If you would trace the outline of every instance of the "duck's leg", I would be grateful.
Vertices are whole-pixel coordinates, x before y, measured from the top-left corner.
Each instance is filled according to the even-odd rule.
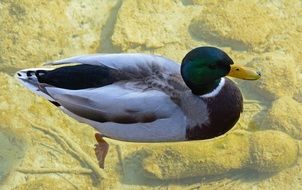
[[[104,169],[104,166],[105,158],[108,152],[109,146],[109,144],[102,138],[105,136],[99,133],[96,133],[95,135],[96,141],[97,139],[98,144],[95,144],[95,154],[98,160],[99,167],[103,169]]]

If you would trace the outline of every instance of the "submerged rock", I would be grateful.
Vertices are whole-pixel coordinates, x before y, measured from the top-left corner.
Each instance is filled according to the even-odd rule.
[[[142,52],[159,54],[180,62],[187,52],[193,47],[200,45],[200,42],[197,42],[192,39],[188,31],[189,25],[192,19],[197,15],[198,15],[201,9],[198,7],[184,6],[181,1],[159,0],[144,1],[138,0],[124,0],[118,12],[114,28],[112,38],[111,36],[113,46],[122,51],[131,52]]]
[[[117,1],[78,1],[74,0],[50,1],[45,0],[41,1],[33,1],[19,0],[14,2],[8,1],[1,2],[0,11],[0,17],[5,19],[0,19],[0,69],[9,67],[22,68],[36,66],[44,62],[61,57],[69,56],[79,54],[92,53],[96,52],[101,45],[100,35],[102,27],[104,26],[111,10]]]
[[[280,30],[282,21],[277,17],[280,17],[277,10],[272,9],[264,3],[260,3],[256,0],[246,1],[234,0],[236,1],[201,1],[195,0],[193,4],[203,6],[204,9],[201,11],[200,16],[196,17],[191,24],[190,29],[192,36],[210,43],[219,44],[223,46],[229,46],[236,50],[241,50],[257,49],[266,42],[268,38],[271,38],[272,32]]]
[[[286,133],[294,138],[301,140],[302,138],[302,104],[296,101],[290,97],[285,96],[273,102],[271,107],[263,120],[261,126],[258,128],[263,129],[273,129],[278,131],[282,131]]]
[[[171,43],[182,43],[186,34],[186,24],[190,18],[184,16],[186,9],[182,4],[176,1],[163,0],[163,1],[154,0],[150,1],[141,1],[125,0],[123,3],[118,14],[112,38],[113,43],[124,51],[138,47],[151,49],[163,47],[165,45]]]
[[[240,131],[235,131],[218,138],[202,141],[156,144],[150,144],[126,157],[124,165],[126,172],[130,169],[136,169],[131,167],[132,161],[142,165],[143,171],[138,171],[138,175],[145,175],[146,177],[160,179],[177,179],[190,177],[220,175],[235,170],[248,169],[255,170],[259,172],[276,172],[293,165],[296,161],[298,156],[298,147],[296,142],[289,136],[281,132],[273,131],[263,131],[251,133]]]
[[[271,131],[261,131],[253,133],[250,137],[250,155],[249,162],[250,162],[248,167],[259,172],[276,172],[286,168],[293,165],[297,161],[298,157],[298,153],[299,151],[297,142],[289,136],[284,133],[270,130]]]

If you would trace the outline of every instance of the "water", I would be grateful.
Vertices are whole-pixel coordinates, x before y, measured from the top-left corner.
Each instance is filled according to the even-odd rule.
[[[0,185],[2,189],[167,189],[301,189],[302,180],[300,147],[302,135],[302,63],[301,43],[302,35],[302,2],[298,0],[284,1],[273,0],[231,1],[177,1],[102,0],[36,1],[12,1],[1,0],[0,5],[0,147]],[[245,98],[245,110],[235,128],[224,136],[204,141],[152,144],[128,143],[109,140],[110,148],[106,161],[105,171],[98,168],[93,148],[95,142],[93,129],[70,118],[46,101],[34,95],[18,84],[13,76],[14,72],[22,68],[40,66],[45,62],[75,55],[100,52],[107,53],[132,52],[143,52],[163,55],[180,62],[183,56],[192,48],[205,45],[217,46],[227,52],[236,63],[258,68],[262,73],[262,78],[256,82],[244,82],[236,80]]]

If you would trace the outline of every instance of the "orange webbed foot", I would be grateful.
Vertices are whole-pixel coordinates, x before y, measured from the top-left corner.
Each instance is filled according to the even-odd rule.
[[[97,156],[99,167],[103,169],[104,169],[104,166],[105,158],[107,154],[109,149],[109,144],[102,138],[105,136],[101,135],[103,134],[97,133],[95,135],[96,141],[97,139],[98,144],[95,144],[95,149],[94,147],[96,158]]]

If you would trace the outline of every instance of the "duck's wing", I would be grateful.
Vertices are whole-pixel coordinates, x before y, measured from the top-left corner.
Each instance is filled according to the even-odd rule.
[[[57,102],[62,106],[79,116],[98,122],[110,122],[126,124],[133,123],[145,123],[154,121],[163,118],[168,118],[175,108],[169,96],[164,93],[157,90],[144,90],[133,86],[136,85],[129,82],[122,84],[112,84],[97,88],[93,88],[77,90],[73,90],[58,88],[50,86],[45,86],[43,90]]]
[[[46,63],[46,65],[57,65],[77,63],[92,65],[103,65],[113,69],[141,73],[143,68],[149,70],[159,66],[166,72],[171,73],[179,73],[180,66],[172,60],[161,56],[138,53],[122,53],[120,54],[100,54],[84,55],[72,57],[56,61]]]
[[[178,140],[183,140],[185,137],[185,118],[181,110],[170,98],[167,94],[157,90],[146,90],[135,88],[135,84],[126,83],[124,84],[113,84],[98,88],[77,90],[73,90],[51,87],[44,87],[48,94],[57,102],[62,106],[63,110],[80,121],[91,125],[107,136],[124,140],[137,141]]]

